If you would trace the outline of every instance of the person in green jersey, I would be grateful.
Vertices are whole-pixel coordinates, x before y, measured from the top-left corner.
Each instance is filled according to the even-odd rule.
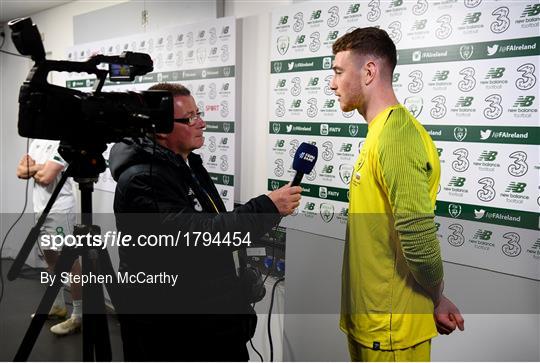
[[[342,278],[342,301],[340,327],[348,336],[351,359],[355,361],[430,361],[431,339],[439,333],[448,335],[457,328],[464,330],[464,320],[458,309],[443,293],[443,268],[434,220],[435,201],[440,178],[440,164],[437,151],[431,138],[422,126],[397,99],[392,87],[393,72],[397,62],[396,47],[385,31],[374,27],[358,28],[340,38],[333,44],[334,62],[334,75],[330,85],[339,99],[343,112],[358,110],[368,124],[368,132],[353,171],[350,185],[349,212]]]

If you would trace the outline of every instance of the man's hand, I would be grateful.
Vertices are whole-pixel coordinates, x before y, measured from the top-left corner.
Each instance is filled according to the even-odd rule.
[[[462,332],[464,329],[464,320],[458,308],[446,297],[443,294],[438,303],[435,307],[434,312],[434,316],[437,329],[440,334],[447,335],[451,333],[458,327]]]
[[[275,190],[268,194],[268,197],[272,200],[279,212],[282,216],[286,216],[292,214],[295,209],[299,206],[301,197],[301,192],[302,190],[300,186],[291,187],[290,184],[288,184],[276,190]]]
[[[17,167],[17,169],[16,173],[18,178],[23,179],[28,179],[34,176],[34,175],[41,167],[37,165],[35,161],[30,155],[26,154],[25,154],[20,161]]]

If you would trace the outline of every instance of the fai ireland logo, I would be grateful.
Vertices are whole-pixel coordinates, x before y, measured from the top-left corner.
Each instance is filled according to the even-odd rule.
[[[456,204],[450,204],[448,207],[448,211],[451,217],[456,218],[460,216],[462,211],[461,206],[462,205]]]
[[[225,133],[228,133],[230,130],[231,126],[229,122],[224,122],[223,125],[223,129]]]
[[[224,175],[222,179],[223,180],[223,184],[225,185],[229,185],[230,181],[230,179],[229,175]]]
[[[404,105],[415,118],[416,118],[420,115],[423,108],[423,100],[421,97],[417,96],[410,96],[412,97],[407,97],[404,102]]]
[[[339,173],[340,177],[343,183],[347,185],[349,184],[351,179],[353,168],[351,165],[346,164],[342,164],[341,166],[340,164]]]
[[[343,116],[346,118],[351,118],[354,114],[355,111],[354,110],[352,111],[346,112],[342,112]]]
[[[279,53],[279,54],[284,55],[288,50],[290,41],[288,36],[280,36],[277,41],[277,49]]]
[[[459,51],[460,55],[463,60],[468,60],[472,55],[474,51],[474,49],[473,45],[464,45],[460,47]]]
[[[467,134],[467,128],[463,127],[457,127],[455,128],[454,129],[454,136],[457,141],[462,141],[466,138]]]
[[[321,203],[320,206],[320,215],[324,222],[328,223],[333,219],[334,213],[334,206],[330,204],[326,203]]]
[[[351,137],[355,137],[358,133],[359,129],[358,125],[354,124],[350,124],[352,125],[349,125],[349,133]]]
[[[279,123],[273,123],[272,128],[273,132],[276,134],[278,134],[280,132],[280,128],[281,128]]]
[[[277,190],[279,187],[279,182],[275,180],[272,180],[271,183],[271,189],[273,190]]]
[[[273,68],[275,72],[276,73],[280,73],[282,69],[282,62],[280,61],[276,61],[278,62],[274,62],[273,67]]]

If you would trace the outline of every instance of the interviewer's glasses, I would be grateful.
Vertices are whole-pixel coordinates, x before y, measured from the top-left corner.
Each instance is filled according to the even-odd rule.
[[[203,117],[204,117],[204,112],[197,112],[195,115],[187,118],[182,118],[174,119],[174,123],[175,122],[186,124],[189,126],[190,126],[194,125],[197,121]]]

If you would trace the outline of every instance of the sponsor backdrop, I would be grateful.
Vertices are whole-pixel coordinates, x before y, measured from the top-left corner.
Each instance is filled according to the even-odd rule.
[[[78,45],[67,50],[67,59],[75,61],[83,61],[93,54],[117,55],[124,51],[136,51],[150,54],[154,62],[154,70],[146,75],[136,77],[135,81],[123,83],[106,81],[103,91],[114,91],[146,90],[152,85],[159,82],[181,83],[190,89],[200,110],[204,112],[204,119],[207,125],[205,133],[205,145],[196,152],[202,156],[204,163],[216,185],[228,210],[232,209],[234,204],[235,136],[235,123],[236,115],[235,104],[236,80],[235,75],[236,37],[235,18],[229,17],[183,26],[168,28],[154,32]],[[95,77],[77,73],[70,73],[66,80],[66,86],[90,93]],[[100,175],[96,189],[114,192],[115,183],[108,169]],[[107,161],[111,144],[104,154]]]
[[[329,85],[332,75],[332,44],[340,36],[357,27],[376,26],[386,29],[398,47],[398,62],[393,81],[398,98],[426,128],[436,143],[441,161],[442,174],[436,209],[437,234],[446,260],[540,280],[539,197],[539,130],[538,101],[540,4],[536,1],[507,2],[474,0],[412,1],[384,1],[372,0],[334,3],[310,2],[281,8],[273,13],[270,72],[269,145],[268,189],[272,190],[288,182],[294,174],[291,167],[295,150],[301,142],[315,143],[319,149],[319,159],[314,171],[303,179],[304,197],[296,215],[285,219],[288,226],[332,237],[344,239],[348,210],[348,189],[352,168],[367,131],[365,120],[356,112],[343,113]]]

